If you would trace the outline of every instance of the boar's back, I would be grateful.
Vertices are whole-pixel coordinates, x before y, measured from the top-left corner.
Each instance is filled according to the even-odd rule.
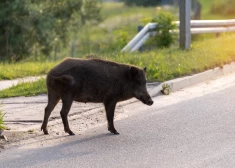
[[[105,97],[111,96],[115,96],[119,99],[125,99],[125,95],[130,97],[131,87],[131,83],[129,79],[129,74],[130,66],[125,64],[120,64],[113,62],[103,60],[95,59],[77,59],[67,58],[61,63],[52,69],[48,74],[47,80],[50,81],[53,77],[56,78],[64,76],[64,80],[70,76],[73,78],[73,86],[71,91],[76,94],[75,98],[77,101],[88,102],[102,102]],[[60,92],[65,88],[59,88]],[[51,89],[56,88],[55,86]],[[51,86],[46,86],[49,88]]]

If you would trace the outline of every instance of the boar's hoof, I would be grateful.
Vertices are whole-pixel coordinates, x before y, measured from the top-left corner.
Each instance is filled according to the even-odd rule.
[[[43,131],[45,135],[49,135],[48,131]]]
[[[110,132],[116,135],[120,134],[114,129],[115,130],[108,129]]]
[[[49,135],[47,128],[43,128],[42,126],[41,131],[43,131],[45,135]]]
[[[69,131],[65,131],[70,135],[76,135],[70,130]]]
[[[115,130],[116,131],[112,132],[113,134],[118,135],[120,135],[118,134],[120,133]]]

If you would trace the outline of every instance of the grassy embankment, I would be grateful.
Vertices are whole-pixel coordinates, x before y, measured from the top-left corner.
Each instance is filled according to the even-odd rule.
[[[198,37],[204,37],[192,42],[192,48],[188,51],[184,51],[176,48],[162,49],[157,49],[150,51],[139,53],[126,53],[114,52],[110,54],[112,52],[97,52],[101,58],[116,61],[116,62],[132,64],[142,67],[146,66],[148,69],[148,81],[164,81],[182,76],[189,75],[207,70],[216,67],[222,67],[224,64],[229,63],[235,60],[235,51],[234,49],[235,35],[231,33],[223,34],[218,38],[211,34],[210,38],[205,38],[206,36],[201,35]],[[8,65],[0,64],[0,79],[9,79],[17,77],[45,74],[50,68],[57,63],[47,63],[49,64],[41,63],[24,63],[10,64]],[[133,30],[133,26],[136,29],[136,21],[146,16],[145,14],[137,19],[126,21],[124,19],[124,25],[120,21],[118,25],[115,21],[112,29],[108,26],[109,20],[120,17],[118,15],[121,9],[123,17],[126,13],[126,18],[133,17],[133,10],[134,12],[138,9],[128,9],[123,7],[122,4],[115,4],[120,6],[116,9],[114,4],[109,4],[103,13],[106,16],[105,12],[110,14],[110,17],[104,20],[103,24],[110,28],[110,33],[108,30],[106,38],[111,37],[113,30],[123,29],[123,26],[127,26],[132,30],[132,38],[136,31],[137,30]],[[0,91],[0,97],[7,97],[23,95],[28,96],[46,92],[44,81],[42,80],[32,83],[21,84],[12,88]],[[213,20],[218,17],[212,14],[211,15],[209,8],[211,4],[202,1],[202,19],[210,19],[214,16]],[[93,34],[97,30],[94,28],[93,27],[89,35],[89,44],[95,46],[96,40],[100,36],[99,32],[101,28],[97,28],[98,36],[96,33],[93,37]],[[101,41],[106,39],[101,38],[100,44],[106,46],[106,44]],[[147,8],[148,12],[153,10],[153,8]],[[12,70],[12,73],[8,73],[8,69]],[[19,71],[19,75],[14,75]],[[90,48],[91,51],[97,51]],[[132,21],[135,23],[131,26]],[[110,51],[110,47],[106,49]],[[141,10],[145,11],[143,7]],[[17,66],[21,68],[16,69]],[[10,74],[9,76],[5,74]],[[104,51],[105,47],[103,47]],[[28,70],[24,69],[28,68]]]

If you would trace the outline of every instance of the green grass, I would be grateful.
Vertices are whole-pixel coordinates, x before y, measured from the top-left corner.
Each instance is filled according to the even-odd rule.
[[[101,58],[114,61],[121,63],[133,64],[143,68],[147,66],[147,77],[149,82],[156,81],[162,82],[168,80],[205,71],[216,67],[223,67],[224,64],[230,63],[235,60],[235,55],[234,44],[235,34],[225,34],[218,38],[209,39],[205,39],[200,41],[193,42],[190,50],[186,51],[175,48],[165,49],[160,49],[141,53],[137,52],[133,53],[122,53],[110,55],[99,55]],[[41,79],[36,82],[26,83],[22,83],[18,85],[5,90],[0,91],[0,98],[6,97],[19,96],[30,96],[39,94],[46,93],[45,79]]]
[[[35,82],[23,82],[21,83],[4,90],[0,91],[0,98],[14,97],[19,96],[32,96],[44,93],[46,93],[46,87],[45,80],[46,79],[42,78]]]
[[[57,63],[53,62],[25,62],[27,63],[22,62],[20,63],[15,63],[11,64],[7,63],[0,63],[0,80],[8,79],[12,79],[24,77],[29,76],[36,76],[45,74]]]
[[[135,15],[137,14],[145,16],[150,16],[156,14],[156,7],[144,7],[132,6],[134,7],[125,6],[124,3],[120,2],[106,2],[102,4],[102,7],[101,14],[104,19],[111,18],[119,16],[123,17],[124,16],[131,16],[135,14]]]
[[[234,7],[235,3],[233,1],[229,0],[222,0],[224,1],[218,0],[199,0],[202,6],[201,17],[202,20],[208,20],[213,19],[211,20],[228,19],[234,19],[235,17],[235,11],[234,14],[226,14],[224,13],[225,9],[223,7],[220,11],[214,12],[212,12],[212,6],[219,6],[220,4],[224,4],[228,7],[226,8],[230,8],[234,9]]]
[[[182,50],[174,48],[153,50],[153,51],[142,53],[135,53],[131,54],[127,53],[114,57],[105,57],[108,59],[114,60],[114,61],[133,64],[142,67],[146,66],[148,69],[148,81],[164,81],[168,80],[182,76],[188,75],[200,72],[216,67],[221,66],[224,64],[232,62],[235,58],[234,43],[235,35],[222,35],[220,38],[206,39],[192,43],[191,50],[187,51]]]
[[[4,126],[4,120],[3,122],[4,113],[3,115],[1,108],[0,111],[0,130],[3,130],[7,128]],[[0,105],[0,107],[1,107],[1,106]]]

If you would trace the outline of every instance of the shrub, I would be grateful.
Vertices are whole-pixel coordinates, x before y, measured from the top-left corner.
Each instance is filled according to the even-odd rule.
[[[173,19],[174,19],[173,15],[170,13],[165,12],[161,12],[155,17],[150,21],[158,23],[156,30],[157,35],[150,39],[150,45],[151,43],[154,44],[154,43],[160,48],[165,48],[170,47],[170,45],[176,42],[177,35],[171,33],[170,31],[174,30],[177,28],[176,24],[173,23]]]
[[[168,47],[173,43],[175,42],[176,38],[170,31],[176,29],[176,24],[173,23],[173,18],[174,18],[172,14],[170,13],[160,13],[158,16],[152,19],[152,22],[157,22],[158,24],[156,31],[157,33],[156,40],[158,47]]]

